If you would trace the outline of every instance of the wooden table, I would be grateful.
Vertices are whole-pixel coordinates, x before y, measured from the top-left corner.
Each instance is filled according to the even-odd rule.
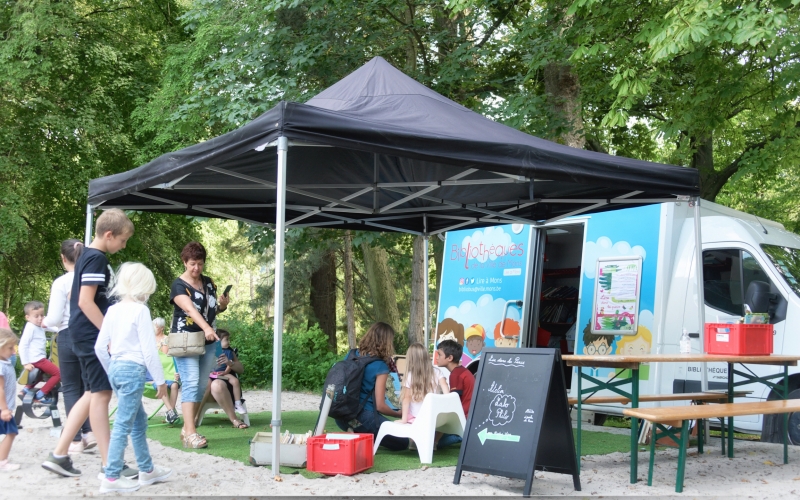
[[[630,398],[632,408],[639,408],[639,365],[659,362],[700,363],[720,362],[728,364],[728,401],[733,402],[734,387],[760,382],[775,390],[784,400],[788,395],[788,366],[796,366],[800,356],[773,355],[745,356],[698,354],[647,354],[638,356],[616,355],[564,355],[562,358],[568,366],[578,367],[578,432],[577,447],[578,467],[580,471],[581,419],[583,394],[593,394],[601,390],[609,390],[624,397]],[[638,418],[631,418],[631,461],[630,481],[633,485],[637,482],[638,466]],[[631,369],[631,378],[616,379],[621,371],[609,380],[602,380],[583,373],[582,367],[625,369]],[[782,366],[784,372],[760,377],[745,368],[747,372],[734,369],[735,364],[756,364]],[[728,456],[733,458],[733,417],[729,417],[727,425],[728,429]],[[784,433],[788,432],[788,415],[784,415]],[[593,383],[592,387],[582,389],[583,380]],[[788,447],[784,448],[784,458],[788,460]],[[744,379],[734,383],[734,374]],[[781,378],[781,384],[772,380]]]

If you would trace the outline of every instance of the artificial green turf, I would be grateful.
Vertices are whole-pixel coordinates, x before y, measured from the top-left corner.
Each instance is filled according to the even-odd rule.
[[[223,412],[216,414],[208,412],[198,432],[207,437],[210,446],[204,449],[186,451],[211,455],[232,459],[249,465],[250,447],[249,442],[256,432],[268,432],[272,413],[266,412],[250,414],[251,427],[247,429],[234,429]],[[630,450],[630,436],[598,432],[583,431],[582,455],[600,455],[615,452],[626,452]],[[381,448],[374,458],[374,465],[366,473],[417,469],[421,467],[417,451],[411,450],[392,452]],[[309,411],[282,412],[282,432],[288,430],[292,433],[304,434],[315,427],[318,413]],[[155,440],[168,447],[182,449],[179,434],[181,429],[177,427],[152,427],[148,429],[148,437]],[[427,467],[440,467],[455,466],[458,460],[459,446],[452,446],[446,449],[434,452],[433,463]],[[307,477],[322,477],[322,475],[302,469],[280,467],[283,474],[300,473]],[[340,432],[335,423],[329,418],[325,427],[329,432]]]

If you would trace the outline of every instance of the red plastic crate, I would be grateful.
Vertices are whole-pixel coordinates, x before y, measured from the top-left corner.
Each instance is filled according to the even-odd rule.
[[[769,355],[773,353],[773,325],[767,324],[739,324],[705,323],[705,351],[709,354],[754,355]]]
[[[307,442],[307,470],[329,475],[352,475],[363,471],[373,466],[373,434],[349,434],[357,437],[353,439],[328,439],[327,434],[318,436],[310,437]]]

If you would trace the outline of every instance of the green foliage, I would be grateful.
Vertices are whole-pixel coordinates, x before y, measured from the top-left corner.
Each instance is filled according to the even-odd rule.
[[[284,333],[283,339],[282,388],[286,390],[295,390],[320,392],[329,369],[338,359],[337,355],[328,351],[327,337],[316,325],[310,329]],[[243,320],[227,318],[218,322],[218,326],[231,331],[231,345],[238,349],[238,355],[245,369],[240,378],[243,386],[247,387],[264,388],[272,386],[273,355],[273,331]]]

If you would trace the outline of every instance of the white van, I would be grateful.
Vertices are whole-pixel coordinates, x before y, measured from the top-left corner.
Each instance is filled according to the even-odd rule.
[[[624,347],[644,353],[679,353],[679,337],[685,327],[692,335],[692,352],[703,353],[699,338],[698,303],[695,264],[694,208],[685,201],[618,210],[560,220],[534,231],[534,239],[543,250],[541,274],[534,272],[530,297],[538,298],[529,307],[537,321],[529,320],[528,335],[521,343],[530,346],[547,344],[561,346],[564,351],[579,354],[602,351],[614,354]],[[706,322],[728,322],[743,315],[746,301],[755,312],[769,312],[774,329],[774,354],[800,354],[800,334],[797,330],[800,312],[800,237],[785,230],[782,225],[702,200],[701,207],[705,314]],[[639,327],[637,335],[608,338],[608,346],[593,341],[598,338],[590,329],[598,258],[641,256],[641,293],[639,301]],[[702,364],[658,363],[641,369],[640,394],[695,392],[700,391]],[[707,367],[709,389],[727,389],[727,364],[709,363]],[[753,433],[762,432],[762,416],[736,417],[736,430]],[[774,398],[771,390],[763,384],[753,384],[740,389],[752,391],[747,400],[753,401]],[[790,398],[800,398],[800,369],[790,366]],[[621,414],[622,405],[584,405],[585,409],[604,414]],[[800,444],[800,415],[791,415],[790,437],[793,444]],[[779,366],[746,365],[756,374],[778,373]],[[575,370],[567,373],[571,394],[577,393]],[[549,294],[545,291],[577,289],[577,295],[566,293]],[[610,369],[598,369],[594,375],[609,376]]]

